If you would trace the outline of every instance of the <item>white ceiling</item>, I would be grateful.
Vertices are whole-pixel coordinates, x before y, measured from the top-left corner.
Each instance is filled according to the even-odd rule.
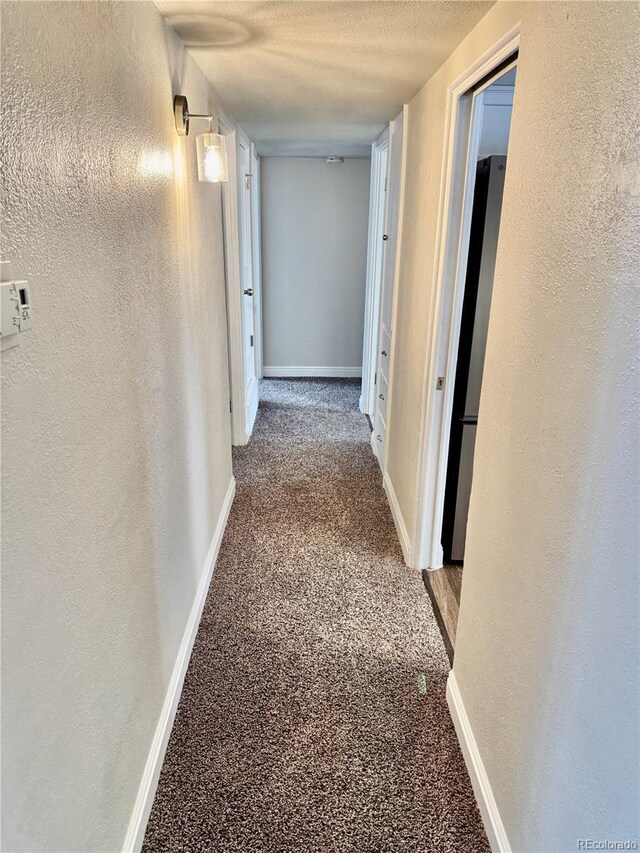
[[[190,49],[206,76],[263,155],[293,154],[359,156],[369,154],[369,146],[390,119],[395,117],[490,7],[492,3],[469,0],[354,0],[348,3],[335,0],[268,2],[214,0],[156,0],[158,7]],[[194,112],[204,108],[193,104]]]

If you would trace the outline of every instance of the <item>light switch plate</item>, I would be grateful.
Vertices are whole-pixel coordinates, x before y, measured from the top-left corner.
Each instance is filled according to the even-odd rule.
[[[20,333],[31,329],[32,322],[31,315],[31,307],[30,294],[28,284],[26,281],[17,281],[15,283],[17,287],[20,300]]]
[[[15,281],[0,282],[0,334],[4,343],[6,338],[17,335],[20,331],[20,320],[21,316],[20,307],[20,296],[17,284]]]
[[[0,348],[4,350],[18,344],[20,333],[29,330],[31,326],[31,307],[28,282],[13,280],[10,262],[0,262]]]

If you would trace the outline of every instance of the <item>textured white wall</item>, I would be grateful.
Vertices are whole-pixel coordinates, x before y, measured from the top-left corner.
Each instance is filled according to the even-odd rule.
[[[3,255],[30,284],[34,308],[34,326],[18,347],[3,353],[2,439],[3,745],[3,849],[14,851],[114,851],[120,849],[171,672],[231,473],[220,187],[197,183],[193,136],[180,140],[173,127],[172,92],[185,91],[194,107],[204,109],[212,92],[151,3],[2,3],[2,71]]]
[[[417,447],[420,424],[420,399],[434,263],[434,240],[443,149],[445,88],[519,19],[522,34],[501,229],[480,413],[454,671],[513,851],[575,851],[577,838],[638,841],[638,720],[638,474],[637,285],[640,274],[640,195],[639,172],[640,6],[626,3],[504,3],[498,3],[410,104],[406,193],[388,463],[391,478],[410,531],[415,524]]]
[[[265,367],[361,367],[364,312],[370,170],[370,159],[348,159],[342,164],[327,164],[324,159],[302,158],[261,158],[264,360]]]

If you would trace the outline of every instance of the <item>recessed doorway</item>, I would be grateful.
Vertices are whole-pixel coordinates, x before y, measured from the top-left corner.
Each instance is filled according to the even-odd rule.
[[[516,80],[516,57],[512,56],[465,93],[470,109],[467,152],[464,161],[464,194],[461,213],[459,251],[457,260],[450,336],[450,352],[448,368],[448,401],[442,424],[441,447],[442,466],[437,501],[439,508],[436,555],[431,554],[430,571],[425,571],[424,576],[451,658],[454,650],[458,611],[462,586],[467,520],[473,480],[473,461],[482,387],[493,283],[500,225],[503,193],[508,161],[508,146]]]

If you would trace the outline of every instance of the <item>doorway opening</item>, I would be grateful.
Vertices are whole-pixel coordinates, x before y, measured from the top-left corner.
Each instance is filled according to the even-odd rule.
[[[459,119],[467,115],[465,148],[459,147],[458,177],[453,162],[450,177],[453,184],[457,178],[462,187],[457,228],[452,227],[447,239],[458,238],[455,262],[450,268],[453,281],[449,317],[442,313],[436,335],[448,334],[446,367],[443,371],[445,386],[438,439],[439,451],[431,510],[431,542],[422,542],[428,554],[423,576],[439,620],[449,655],[453,656],[462,583],[467,524],[473,477],[473,461],[477,428],[505,179],[508,159],[508,147],[517,71],[517,53],[512,53],[458,96]]]
[[[516,72],[515,68],[499,78],[478,96],[483,102],[482,125],[478,147],[467,263],[457,355],[450,429],[441,544],[445,562],[463,564],[468,511],[472,479],[473,459],[485,355],[506,168],[508,143]]]

